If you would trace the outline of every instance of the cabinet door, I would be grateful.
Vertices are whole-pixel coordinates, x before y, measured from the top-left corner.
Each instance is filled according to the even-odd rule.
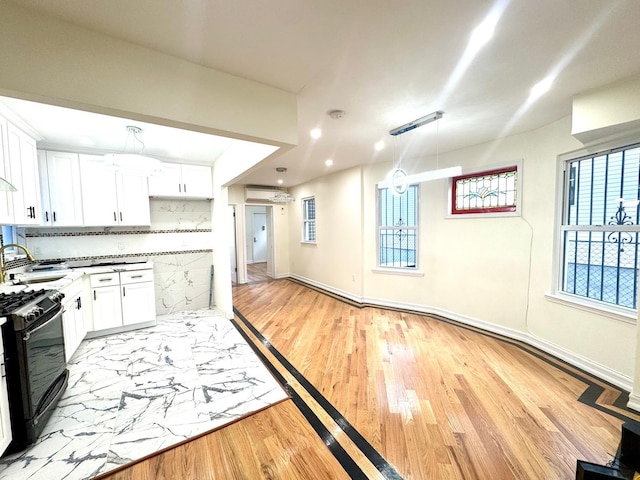
[[[46,151],[46,167],[47,189],[42,185],[42,192],[48,191],[50,210],[44,214],[45,220],[49,219],[51,226],[79,226],[83,225],[81,184],[78,154]],[[42,160],[40,160],[40,168],[42,168]],[[44,177],[41,171],[41,179]],[[43,205],[47,204],[45,199]]]
[[[63,303],[64,311],[62,317],[63,332],[65,348],[65,361],[68,362],[75,351],[77,339],[76,338],[76,332],[74,324],[74,319],[73,300]]]
[[[122,326],[122,318],[120,288],[119,285],[92,288],[92,302],[93,322],[94,330],[102,330]]]
[[[19,190],[13,193],[14,221],[16,225],[32,225],[40,223],[40,190],[35,141],[8,122],[7,126],[8,136],[8,147],[11,176],[11,183]]]
[[[150,211],[147,181],[147,177],[122,173],[118,173],[117,178],[118,216],[119,225],[125,226],[146,225],[150,225]]]
[[[187,165],[182,165],[182,190],[185,197],[192,198],[213,198],[212,172],[212,168],[207,166]]]
[[[177,197],[182,196],[182,189],[181,164],[163,163],[163,169],[162,173],[151,176],[148,179],[148,196],[171,197]]]
[[[123,324],[128,325],[156,320],[155,301],[154,286],[153,282],[136,283],[126,284],[121,286],[122,294],[122,306]]]
[[[10,169],[8,152],[7,121],[0,117],[0,177],[10,182],[11,182],[10,173]],[[13,192],[0,191],[0,224],[14,224],[13,207]]]
[[[65,310],[62,317],[65,346],[65,358],[68,363],[84,338],[86,334],[82,309],[81,295],[79,292],[63,305]]]
[[[82,187],[82,207],[84,222],[84,226],[114,226],[118,224],[118,207],[116,187],[116,174],[104,166],[103,156],[89,155],[80,155],[80,175]]]

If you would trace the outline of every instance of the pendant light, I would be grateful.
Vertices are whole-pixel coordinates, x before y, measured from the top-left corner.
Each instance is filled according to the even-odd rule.
[[[392,170],[387,175],[384,181],[378,183],[378,188],[389,188],[392,194],[401,195],[406,191],[410,183],[420,183],[438,179],[454,177],[461,174],[462,170],[461,166],[439,169],[439,144],[436,145],[436,170],[428,171],[416,174],[408,175],[406,171],[395,165],[395,137],[412,130],[423,125],[436,121],[439,127],[439,120],[445,113],[441,111],[437,111],[430,114],[426,115],[406,124],[393,129],[389,131],[390,135],[394,136],[394,162]],[[438,143],[439,132],[438,128],[436,136]]]
[[[288,169],[284,167],[277,167],[276,170],[278,177],[277,182],[280,187],[269,200],[274,203],[289,203],[294,201],[294,198],[284,189],[285,179],[285,175]]]
[[[112,153],[104,155],[104,161],[106,166],[116,171],[134,175],[149,176],[162,173],[163,162],[155,158],[144,155],[145,145],[142,139],[142,128],[135,126],[126,126],[127,135],[124,148],[122,153]],[[132,143],[132,152],[128,151],[130,139]],[[140,144],[140,149],[136,153],[136,145]]]

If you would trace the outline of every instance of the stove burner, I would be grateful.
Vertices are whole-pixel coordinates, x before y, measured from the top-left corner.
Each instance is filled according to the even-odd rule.
[[[47,291],[43,289],[30,291],[23,291],[8,293],[0,293],[0,315],[8,315],[12,313],[17,309],[42,296]]]

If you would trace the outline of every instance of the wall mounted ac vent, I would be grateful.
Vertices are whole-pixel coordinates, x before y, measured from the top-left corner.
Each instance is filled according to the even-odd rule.
[[[282,190],[276,187],[269,186],[249,185],[245,187],[245,201],[250,202],[271,202],[271,198]]]

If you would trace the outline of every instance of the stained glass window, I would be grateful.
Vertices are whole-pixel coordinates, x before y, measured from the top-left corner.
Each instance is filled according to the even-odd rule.
[[[500,212],[515,212],[518,200],[517,194],[518,171],[516,166],[503,168],[454,177],[452,181],[452,214],[478,214]]]

